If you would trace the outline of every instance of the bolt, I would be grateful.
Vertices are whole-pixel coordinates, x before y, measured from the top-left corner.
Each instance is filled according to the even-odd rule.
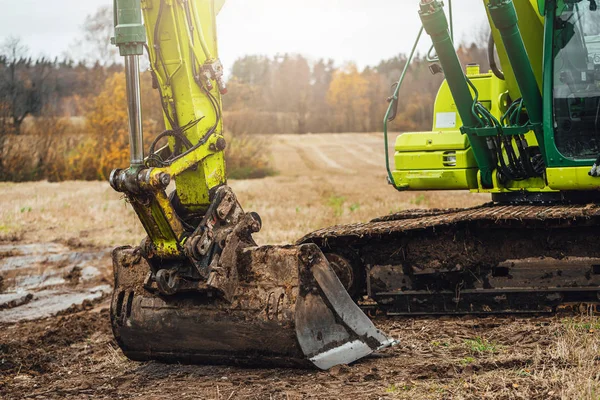
[[[218,138],[216,143],[214,143],[209,146],[209,150],[214,152],[226,150],[225,149],[227,145],[227,144],[224,138],[220,137],[221,138]]]
[[[225,139],[221,137],[222,138],[218,138],[216,143],[216,147],[218,151],[222,151],[226,149],[227,144]]]
[[[171,176],[169,174],[165,173],[161,173],[159,176],[159,182],[165,187],[166,187],[170,184],[171,180]]]

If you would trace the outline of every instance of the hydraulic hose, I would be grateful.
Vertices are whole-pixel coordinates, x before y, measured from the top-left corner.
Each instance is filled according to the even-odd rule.
[[[495,52],[495,43],[494,38],[491,32],[488,43],[488,59],[490,67],[492,71],[497,78],[501,80],[505,80],[505,76],[503,72],[499,68],[496,61]]]
[[[395,89],[394,93],[390,99],[390,103],[384,119],[384,136],[385,156],[386,168],[389,182],[399,191],[404,190],[403,188],[397,185],[393,176],[390,163],[389,150],[388,125],[391,120],[393,120],[392,115],[395,117],[399,93],[411,63],[413,59],[418,45],[424,31],[424,27],[421,27],[414,44]]]

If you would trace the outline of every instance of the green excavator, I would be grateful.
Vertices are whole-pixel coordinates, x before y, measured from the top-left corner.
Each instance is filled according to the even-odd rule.
[[[481,72],[478,65],[461,66],[453,41],[452,2],[448,2],[449,17],[440,0],[419,0],[421,29],[384,119],[384,140],[389,184],[398,190],[462,190],[491,194],[491,203],[468,209],[406,211],[359,224],[321,229],[288,246],[258,246],[251,237],[263,225],[258,214],[245,212],[227,184],[221,98],[227,91],[217,47],[216,18],[225,0],[115,0],[115,42],[125,59],[130,124],[131,166],[111,173],[110,185],[128,198],[149,236],[137,247],[120,247],[113,252],[115,287],[111,307],[112,330],[125,355],[134,360],[274,366],[315,366],[322,369],[355,361],[396,342],[377,329],[367,316],[427,315],[553,312],[567,303],[600,303],[600,251],[595,251],[595,233],[600,223],[600,17],[596,0],[482,0],[492,30],[489,49],[491,72]],[[388,124],[395,118],[405,76],[424,32],[432,38],[431,73],[446,76],[435,102],[433,131],[404,133],[396,139],[393,165],[388,154]],[[143,147],[138,58],[148,52],[154,88],[159,91],[167,130],[156,138],[145,156]]]

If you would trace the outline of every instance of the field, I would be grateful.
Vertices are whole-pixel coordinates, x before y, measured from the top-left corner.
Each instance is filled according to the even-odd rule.
[[[281,369],[277,370],[133,363],[125,359],[113,340],[108,319],[108,308],[112,277],[109,253],[113,246],[138,243],[145,235],[128,204],[104,182],[24,183],[0,183],[0,399],[129,399],[304,399],[596,399],[600,397],[600,320],[585,311],[542,317],[435,318],[375,320],[377,325],[400,341],[400,345],[371,358],[327,372]],[[267,137],[278,175],[266,179],[229,182],[247,211],[258,211],[264,222],[263,231],[256,236],[260,244],[290,243],[313,230],[330,225],[362,221],[411,208],[469,207],[489,201],[489,197],[459,192],[398,193],[386,183],[381,136],[366,134],[339,134],[335,135],[277,135]]]

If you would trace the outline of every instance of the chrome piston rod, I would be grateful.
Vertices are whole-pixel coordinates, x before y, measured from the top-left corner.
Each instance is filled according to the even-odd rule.
[[[143,134],[141,100],[139,60],[139,56],[135,55],[125,56],[126,84],[128,107],[129,123],[130,145],[130,162],[132,167],[143,165],[144,161]]]

